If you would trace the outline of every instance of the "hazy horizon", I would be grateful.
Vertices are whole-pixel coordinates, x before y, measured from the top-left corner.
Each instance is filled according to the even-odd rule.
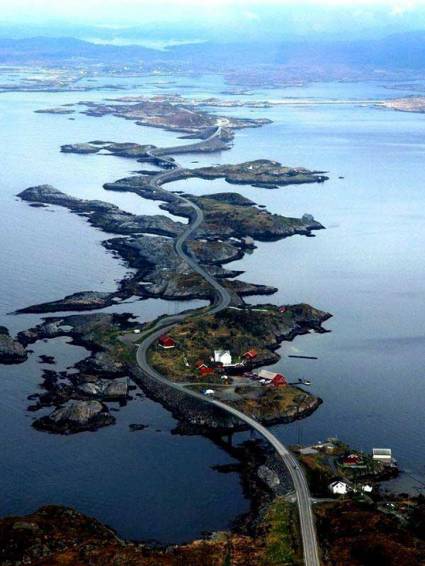
[[[0,17],[0,36],[15,38],[42,35],[56,36],[65,35],[93,41],[120,44],[140,43],[144,39],[170,40],[178,43],[190,41],[219,40],[277,40],[297,38],[369,39],[406,31],[425,30],[425,1],[396,1],[308,0],[300,2],[276,0],[229,0],[214,0],[204,3],[194,0],[160,0],[154,4],[143,0],[115,0],[67,1],[59,3],[52,0],[16,0],[5,0],[2,4],[2,13]]]

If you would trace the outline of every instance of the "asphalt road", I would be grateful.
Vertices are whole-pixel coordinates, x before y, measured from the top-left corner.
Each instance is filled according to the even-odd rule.
[[[295,458],[281,442],[267,429],[255,419],[222,402],[189,389],[183,385],[171,382],[149,365],[147,354],[149,349],[158,339],[162,335],[171,330],[173,326],[187,317],[187,312],[161,320],[139,343],[137,351],[137,361],[140,368],[148,377],[202,401],[209,403],[233,415],[254,429],[272,445],[285,464],[292,479],[297,498],[301,533],[303,545],[304,562],[306,566],[320,566],[318,547],[310,494],[305,474]],[[193,270],[201,275],[211,286],[215,292],[215,298],[209,310],[210,313],[216,313],[228,307],[231,303],[231,295],[228,291],[197,263],[196,259],[185,249],[185,243],[201,224],[204,218],[202,209],[182,195],[175,196],[192,208],[194,213],[186,229],[175,241],[175,251]],[[180,166],[175,162],[170,160],[174,166],[172,170],[159,174],[153,178],[151,182],[152,188],[164,190],[160,186],[166,182]],[[222,128],[218,127],[208,140],[220,134]]]

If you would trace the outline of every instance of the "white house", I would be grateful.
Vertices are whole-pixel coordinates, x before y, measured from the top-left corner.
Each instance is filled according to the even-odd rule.
[[[229,350],[217,350],[215,351],[214,352],[214,362],[219,363],[220,363],[224,366],[228,366],[232,364],[232,357]]]
[[[373,458],[373,460],[377,460],[390,463],[392,462],[392,453],[391,449],[383,448],[373,448],[372,452]]]
[[[329,489],[333,495],[344,495],[348,493],[348,491],[349,487],[347,483],[339,480],[333,482],[329,485]]]
[[[373,486],[369,484],[364,484],[361,486],[361,490],[366,493],[371,493],[373,490]]]

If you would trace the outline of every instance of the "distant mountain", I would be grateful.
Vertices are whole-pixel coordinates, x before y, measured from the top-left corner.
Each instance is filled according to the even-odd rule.
[[[357,69],[368,68],[401,69],[425,69],[425,31],[418,31],[392,35],[381,39],[373,40],[341,41],[314,41],[292,42],[282,43],[279,52],[277,63],[284,64],[306,64],[319,63],[323,65],[343,65]]]
[[[143,59],[150,59],[159,52],[139,46],[126,46],[100,45],[69,37],[58,38],[44,37],[36,37],[20,39],[0,39],[0,63],[7,64],[60,63],[78,60],[98,61],[103,63],[132,61]]]
[[[245,68],[267,66],[271,65],[313,70],[318,67],[329,72],[339,67],[354,72],[369,70],[402,70],[425,71],[425,30],[392,35],[381,39],[348,41],[312,40],[305,38],[290,41],[254,43],[217,43],[209,42],[176,46],[161,51],[137,45],[121,45],[100,44],[69,37],[40,37],[17,39],[0,39],[0,64],[70,64],[84,62],[111,64],[131,64],[143,62],[148,65],[162,63],[180,68],[195,70],[239,71]]]

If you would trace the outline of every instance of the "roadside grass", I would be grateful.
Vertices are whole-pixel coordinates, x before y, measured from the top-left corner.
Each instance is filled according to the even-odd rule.
[[[299,536],[297,532],[297,525],[296,506],[287,502],[283,497],[277,497],[271,504],[266,513],[263,521],[265,548],[263,560],[260,566],[278,566],[299,564]]]

